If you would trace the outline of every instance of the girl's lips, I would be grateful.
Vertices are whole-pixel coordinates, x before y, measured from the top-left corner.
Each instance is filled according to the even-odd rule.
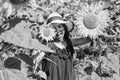
[[[63,31],[59,31],[58,34],[61,35],[63,34]]]
[[[64,32],[59,32],[58,35],[58,37],[61,37],[63,33]]]
[[[59,32],[58,35],[59,40],[61,41],[63,39],[62,34],[63,36],[63,32]]]

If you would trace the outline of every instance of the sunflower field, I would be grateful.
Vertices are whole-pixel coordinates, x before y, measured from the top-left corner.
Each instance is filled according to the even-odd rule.
[[[47,80],[47,76],[45,72],[43,71],[42,70],[42,60],[45,59],[52,61],[44,56],[48,52],[54,52],[52,49],[47,46],[47,43],[54,40],[56,36],[56,32],[53,28],[49,28],[45,27],[47,18],[52,12],[56,12],[62,15],[63,18],[72,22],[72,26],[74,26],[74,27],[70,33],[70,39],[79,39],[77,38],[86,39],[80,42],[85,44],[74,46],[75,52],[73,56],[73,62],[76,80],[120,80],[120,27],[120,0],[0,0],[0,70],[3,70],[4,68],[3,64],[5,59],[16,56],[20,53],[23,53],[33,58],[33,70],[29,69],[30,71],[31,72],[27,74],[31,74],[34,75],[33,79],[28,77],[28,79],[26,80],[43,80],[41,79]],[[86,44],[84,41],[86,40]]]

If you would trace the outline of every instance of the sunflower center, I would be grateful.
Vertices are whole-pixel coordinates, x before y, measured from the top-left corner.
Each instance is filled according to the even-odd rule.
[[[46,37],[49,37],[50,33],[50,30],[47,28],[46,27],[43,31],[43,35]]]
[[[89,15],[84,16],[83,20],[83,24],[84,24],[86,28],[91,29],[93,29],[97,27],[97,20],[98,22],[96,15],[92,14],[87,14]]]

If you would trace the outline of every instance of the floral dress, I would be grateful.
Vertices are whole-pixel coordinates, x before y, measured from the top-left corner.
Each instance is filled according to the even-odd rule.
[[[69,52],[65,49],[67,48],[62,49],[58,48],[54,43],[50,43],[49,45],[52,49],[56,51],[56,53],[46,53],[46,58],[50,60],[43,60],[43,71],[45,71],[47,75],[47,80],[75,80],[74,77],[75,79],[74,73],[72,61],[72,59],[69,55]]]

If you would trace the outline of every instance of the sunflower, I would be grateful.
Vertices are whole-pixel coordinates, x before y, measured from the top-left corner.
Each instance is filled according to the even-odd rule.
[[[32,8],[37,7],[36,1],[34,0],[3,0],[1,1],[2,7],[2,8],[6,10],[7,16],[10,16],[13,12],[21,10],[28,5],[30,5]]]
[[[48,41],[46,42],[54,40],[55,37],[57,32],[56,32],[54,28],[50,27],[46,27],[44,26],[40,28],[40,33],[39,31],[40,36],[38,36],[43,38],[41,39]]]
[[[91,38],[96,38],[99,36],[97,35],[102,35],[103,33],[103,32],[108,25],[108,22],[110,18],[109,17],[109,11],[106,9],[104,9],[104,3],[100,1],[101,2],[96,3],[98,2],[94,2],[90,4],[87,3],[83,3],[83,6],[81,3],[81,11],[80,9],[77,13],[77,17],[75,22],[79,30],[80,35],[84,36],[82,37],[87,37],[89,36]]]

